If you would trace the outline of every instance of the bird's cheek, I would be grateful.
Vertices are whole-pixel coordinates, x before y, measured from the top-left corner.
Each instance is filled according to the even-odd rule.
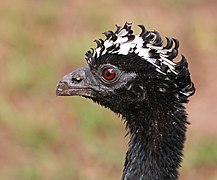
[[[127,92],[128,92],[128,94],[131,98],[136,100],[139,101],[137,100],[141,101],[144,100],[146,95],[146,91],[143,86],[135,85],[134,85],[130,87]]]

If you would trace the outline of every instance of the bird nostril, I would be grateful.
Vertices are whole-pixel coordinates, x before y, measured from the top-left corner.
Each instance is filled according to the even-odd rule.
[[[72,82],[77,83],[81,82],[82,80],[82,78],[78,77],[72,77]]]

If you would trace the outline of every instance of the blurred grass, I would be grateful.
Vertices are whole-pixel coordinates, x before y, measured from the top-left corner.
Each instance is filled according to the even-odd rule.
[[[189,152],[189,156],[190,160],[189,160],[191,164],[190,166],[204,166],[205,164],[208,166],[217,166],[217,144],[216,140],[211,137],[205,137],[201,138],[195,142],[194,142],[192,146],[192,150],[190,151]]]
[[[209,136],[204,136],[204,137],[197,138],[199,137],[194,137],[194,142],[191,142],[187,144],[186,160],[184,160],[184,165],[186,168],[198,167],[203,167],[204,165],[212,167],[212,166],[215,167],[217,166],[217,143],[215,139],[213,137]],[[189,145],[189,144],[190,143],[190,146]]]
[[[56,180],[83,179],[95,180],[100,179],[120,179],[124,156],[127,146],[127,138],[124,139],[125,131],[123,126],[119,119],[112,113],[87,100],[80,98],[55,98],[55,85],[63,75],[80,66],[85,64],[84,54],[93,44],[94,38],[103,37],[101,33],[108,29],[113,29],[115,24],[122,24],[127,21],[132,21],[136,24],[145,23],[149,28],[153,27],[160,31],[166,32],[179,37],[185,44],[184,50],[188,52],[190,56],[194,56],[197,52],[206,51],[210,53],[216,52],[216,22],[210,18],[210,8],[214,7],[214,1],[173,1],[169,0],[165,1],[91,1],[55,0],[37,1],[17,0],[11,1],[1,0],[0,5],[0,134],[0,179],[18,180],[16,179],[29,180],[52,179]],[[190,174],[191,170],[201,166],[205,168],[216,167],[217,160],[216,156],[217,148],[216,142],[213,137],[206,140],[198,138],[197,143],[189,142],[187,150],[183,170],[184,174]],[[193,60],[191,64],[197,64]],[[216,174],[215,169],[211,173]],[[204,14],[208,16],[203,18]]]

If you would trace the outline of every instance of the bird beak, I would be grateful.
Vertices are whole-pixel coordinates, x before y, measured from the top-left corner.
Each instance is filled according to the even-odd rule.
[[[90,70],[89,66],[84,66],[86,67],[82,67],[64,76],[59,82],[56,89],[56,95],[59,96],[79,96],[90,97],[94,97],[94,92],[93,88],[92,88],[95,81],[93,76]]]

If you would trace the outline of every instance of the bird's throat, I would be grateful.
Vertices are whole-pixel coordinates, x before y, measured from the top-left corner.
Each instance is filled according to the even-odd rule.
[[[127,126],[130,132],[130,137],[129,148],[126,154],[122,180],[174,180],[178,179],[178,169],[180,165],[182,157],[182,153],[184,145],[186,128],[187,120],[186,116],[185,109],[181,104],[176,104],[169,108],[167,107],[160,106],[153,111],[148,111],[153,113],[146,114],[142,114],[136,119],[131,118],[133,117],[128,117],[127,122]]]

